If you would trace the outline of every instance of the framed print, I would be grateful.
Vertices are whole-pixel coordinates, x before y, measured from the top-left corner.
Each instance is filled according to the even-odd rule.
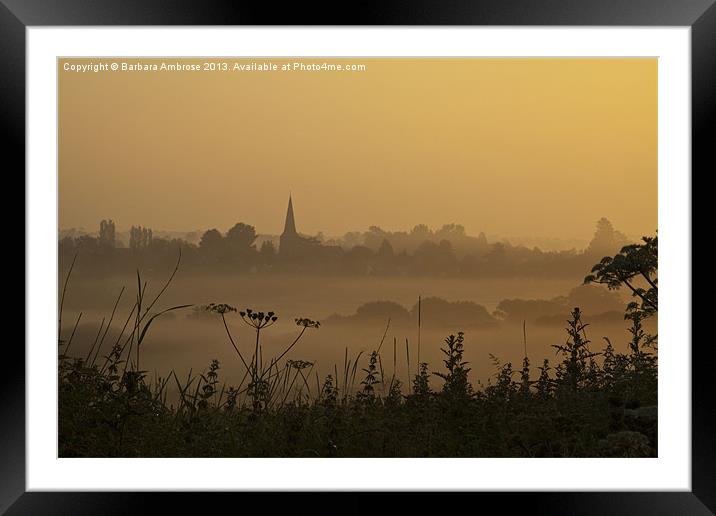
[[[2,507],[8,514],[142,510],[143,498],[128,493],[80,494],[84,491],[472,491],[530,491],[516,502],[549,513],[631,512],[709,514],[715,505],[707,375],[710,353],[691,338],[691,169],[709,163],[712,132],[715,9],[709,1],[662,5],[524,7],[518,2],[473,4],[405,12],[384,6],[347,23],[328,14],[274,13],[217,3],[211,12],[185,5],[166,12],[151,4],[93,7],[9,2],[2,8],[5,138],[26,168],[26,353],[10,348],[3,409]],[[368,499],[352,497],[353,511]]]

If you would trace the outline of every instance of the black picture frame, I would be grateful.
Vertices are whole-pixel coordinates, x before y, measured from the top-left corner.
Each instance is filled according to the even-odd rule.
[[[274,4],[267,2],[259,5],[227,0],[204,2],[193,0],[94,0],[90,2],[79,0],[0,0],[0,123],[6,148],[4,162],[25,169],[25,28],[32,26],[145,25],[527,25],[618,26],[691,26],[692,62],[692,177],[716,170],[712,150],[716,137],[716,6],[713,0],[547,0],[469,0],[396,2],[390,1],[323,5],[319,3]],[[712,514],[716,509],[716,442],[713,422],[709,416],[714,405],[710,379],[713,354],[708,342],[692,342],[692,492],[486,493],[472,494],[469,505],[493,502],[514,512],[521,506],[533,512],[551,514]],[[164,513],[180,508],[182,512],[226,503],[228,494],[205,493],[198,497],[183,493],[162,494],[25,492],[25,352],[15,339],[6,339],[2,355],[5,365],[0,380],[0,514],[133,514],[149,510],[158,500]],[[365,494],[353,493],[338,505],[340,512],[364,512],[367,503],[380,507],[380,501],[364,499]],[[413,494],[400,503],[402,511],[431,509],[424,495]],[[272,512],[285,502],[297,507],[304,503],[271,497]],[[255,498],[240,503],[268,503],[262,495],[246,493],[238,496]],[[333,506],[324,498],[317,510]],[[8,167],[6,178],[21,176]],[[451,494],[451,502],[468,500]]]

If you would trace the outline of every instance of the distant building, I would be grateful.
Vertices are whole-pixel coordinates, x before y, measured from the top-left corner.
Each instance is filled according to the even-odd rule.
[[[293,205],[291,196],[289,197],[288,205],[283,232],[280,237],[278,254],[282,262],[287,263],[302,263],[305,265],[321,263],[328,259],[337,259],[341,253],[341,248],[337,246],[324,246],[316,237],[308,237],[300,235],[296,229],[296,225]]]
[[[280,237],[279,253],[282,257],[290,260],[298,256],[301,245],[301,236],[297,233],[296,228],[292,200],[291,196],[289,196],[288,205],[283,232]]]
[[[308,254],[309,248],[317,243],[312,239],[304,238],[297,232],[291,195],[289,198],[283,233],[280,235],[279,255],[287,261],[296,261],[304,257]]]

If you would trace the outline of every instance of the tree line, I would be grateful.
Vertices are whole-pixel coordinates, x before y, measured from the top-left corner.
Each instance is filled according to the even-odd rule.
[[[90,258],[82,261],[89,267],[100,271],[133,269],[137,266],[160,268],[171,264],[179,249],[182,253],[184,266],[192,270],[248,273],[293,272],[367,276],[440,276],[505,277],[517,276],[576,277],[598,257],[615,253],[630,242],[625,235],[615,229],[605,217],[597,222],[594,237],[584,250],[549,251],[512,244],[505,241],[489,242],[483,233],[475,237],[466,234],[463,226],[450,224],[433,231],[421,223],[408,232],[390,232],[374,226],[364,233],[348,233],[341,238],[327,239],[321,234],[311,237],[301,237],[303,243],[300,255],[282,253],[277,239],[259,235],[254,226],[239,222],[225,232],[214,229],[206,230],[194,243],[187,238],[169,238],[158,236],[148,227],[131,226],[126,243],[118,238],[114,220],[102,220],[97,235],[67,235],[59,240],[60,261],[68,260],[78,253]]]

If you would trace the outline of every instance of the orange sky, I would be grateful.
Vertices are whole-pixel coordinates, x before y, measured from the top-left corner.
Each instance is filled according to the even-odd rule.
[[[408,229],[421,222],[433,227],[452,222],[462,224],[471,233],[589,239],[597,219],[606,215],[617,228],[630,235],[652,234],[657,226],[657,59],[311,59],[303,62],[365,63],[366,71],[231,71],[234,62],[294,63],[296,59],[224,59],[230,71],[82,72],[64,71],[64,63],[178,63],[170,59],[59,60],[59,203],[61,228],[82,227],[94,231],[102,218],[113,218],[120,230],[139,224],[161,230],[226,229],[238,221],[253,224],[259,233],[280,233],[289,192],[293,194],[299,232],[337,235],[378,225],[386,229]],[[205,60],[185,59],[181,63],[201,64]]]

